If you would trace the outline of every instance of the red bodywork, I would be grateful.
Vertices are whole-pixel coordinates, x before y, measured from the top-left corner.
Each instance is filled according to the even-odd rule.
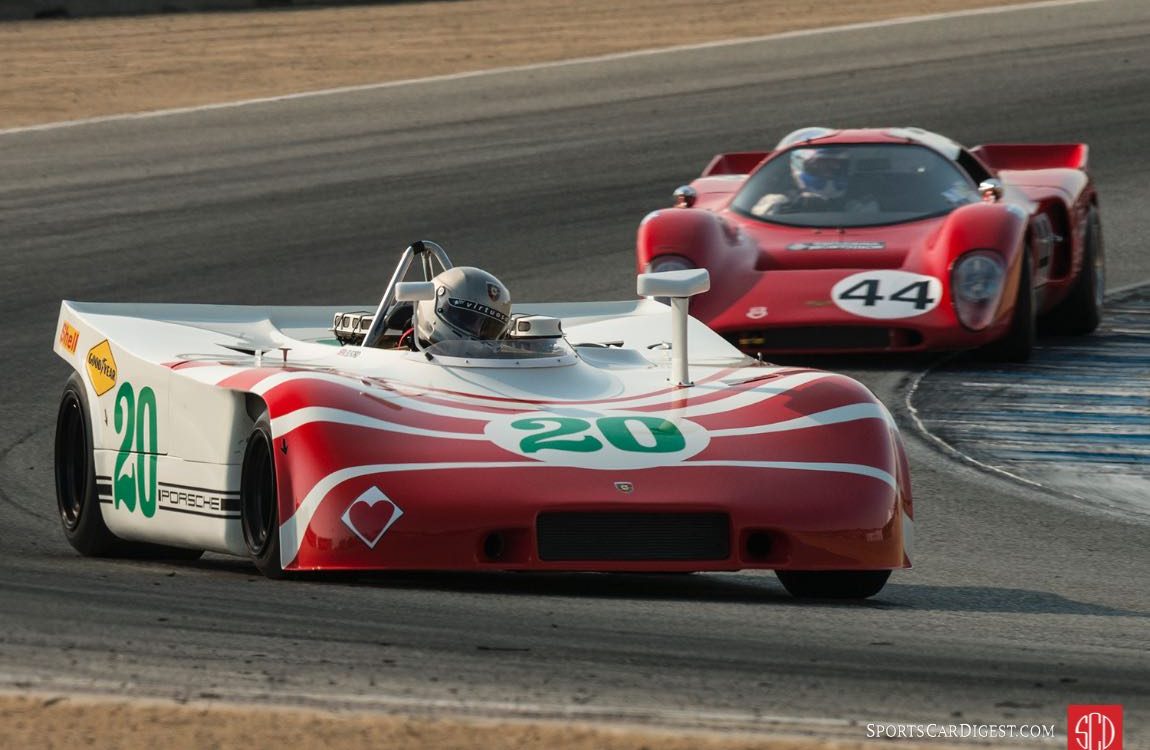
[[[801,369],[770,370],[721,370],[689,389],[667,388],[626,398],[554,403],[421,389],[390,381],[301,372],[259,393],[273,422],[283,567],[290,570],[345,569],[462,569],[670,571],[736,570],[746,568],[818,570],[875,570],[907,567],[913,514],[908,466],[899,434],[885,409],[864,386],[844,376]],[[535,415],[550,409],[579,414],[663,415],[679,409],[708,436],[706,446],[693,455],[644,468],[558,466],[541,453],[525,457],[485,438],[492,420]],[[597,559],[593,551],[578,559],[544,559],[539,538],[540,516],[558,512],[586,514],[709,513],[722,515],[729,553],[708,559]],[[249,371],[221,384],[243,391],[256,390],[267,371]]]
[[[719,154],[692,184],[698,199],[693,207],[658,210],[645,218],[637,233],[637,266],[641,273],[659,256],[677,255],[711,272],[711,291],[691,300],[691,313],[746,352],[918,351],[974,348],[998,339],[1008,331],[1014,310],[1023,253],[1030,253],[1036,312],[1039,316],[1057,307],[1073,290],[1083,264],[1087,214],[1098,202],[1087,168],[1087,147],[1083,144],[1027,145],[986,145],[967,150],[953,144],[962,156],[951,158],[976,184],[990,177],[1000,179],[1007,190],[1000,201],[966,205],[941,216],[907,223],[846,229],[793,227],[761,220],[732,210],[729,204],[742,185],[761,167],[786,151]],[[899,270],[939,280],[942,297],[936,307],[920,315],[880,320],[862,317],[840,308],[832,298],[832,288],[844,278],[872,269]],[[999,254],[1007,267],[1004,288],[990,324],[981,330],[968,330],[957,317],[951,295],[951,272],[956,260],[973,249],[990,249]],[[817,145],[905,143],[930,146],[884,130],[841,130],[818,139]],[[883,243],[883,249],[826,249],[797,251],[786,248],[808,244]]]

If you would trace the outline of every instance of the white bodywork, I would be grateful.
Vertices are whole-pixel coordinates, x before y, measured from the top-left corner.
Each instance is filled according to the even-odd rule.
[[[554,401],[641,396],[669,386],[672,330],[671,308],[648,299],[622,302],[519,305],[514,313],[556,317],[578,354],[539,378],[537,368],[519,368],[512,362],[481,368],[443,366],[416,352],[339,346],[329,330],[335,312],[371,306],[309,307],[266,307],[62,302],[55,351],[79,374],[84,384],[92,423],[96,468],[105,522],[115,536],[245,555],[238,508],[241,463],[247,441],[262,404],[255,397],[276,378],[269,378],[251,389],[219,387],[220,381],[253,368],[321,371],[342,378],[362,376],[457,392]],[[141,513],[111,503],[111,486],[121,477],[154,470],[160,477],[156,500],[163,510],[184,513],[179,524],[154,524]],[[755,363],[696,320],[689,319],[689,360],[695,380],[724,368],[750,366]],[[119,395],[126,383],[135,395],[150,389],[157,396],[154,435],[144,406],[138,409],[136,434]],[[157,455],[155,467],[138,456]],[[748,375],[766,374],[758,368]]]

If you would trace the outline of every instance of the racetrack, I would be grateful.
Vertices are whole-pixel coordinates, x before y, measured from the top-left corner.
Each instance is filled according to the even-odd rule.
[[[715,151],[761,148],[798,125],[910,123],[944,132],[964,142],[1087,140],[1102,199],[1112,287],[1150,278],[1140,225],[1150,194],[1144,175],[1150,162],[1150,10],[1142,0],[1111,1],[639,57],[0,137],[0,212],[5,264],[0,293],[8,365],[0,437],[0,686],[93,689],[152,696],[245,698],[344,707],[439,710],[621,718],[661,723],[762,729],[773,720],[861,740],[863,729],[825,720],[1055,723],[1063,731],[1066,703],[1124,703],[1128,748],[1145,744],[1150,725],[1150,560],[1147,524],[1061,503],[949,459],[913,432],[902,406],[909,379],[928,359],[837,362],[875,389],[905,426],[917,504],[915,570],[897,574],[878,599],[859,605],[794,603],[770,575],[642,576],[398,575],[283,583],[264,581],[245,563],[212,557],[191,565],[82,560],[65,544],[54,516],[50,437],[65,368],[50,351],[59,299],[368,304],[376,299],[399,250],[416,237],[437,239],[461,262],[487,267],[508,283],[518,300],[620,298],[634,295],[632,244],[636,222],[700,169]]]

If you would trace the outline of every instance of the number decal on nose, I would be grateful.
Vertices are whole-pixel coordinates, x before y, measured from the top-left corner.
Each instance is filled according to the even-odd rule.
[[[485,431],[489,439],[504,448],[531,458],[562,465],[609,469],[650,467],[678,462],[699,452],[709,443],[709,435],[699,425],[683,419],[672,419],[646,414],[616,414],[572,416],[549,413],[527,416],[519,415],[490,422]]]
[[[863,317],[878,319],[893,319],[914,317],[928,312],[938,306],[942,296],[942,282],[934,277],[900,271],[871,271],[851,275],[837,282],[831,290],[831,297],[835,305],[846,312]]]

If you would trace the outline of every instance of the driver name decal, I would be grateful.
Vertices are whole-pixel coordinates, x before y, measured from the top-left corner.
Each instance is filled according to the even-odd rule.
[[[795,251],[816,250],[881,250],[886,248],[885,242],[879,241],[824,241],[822,242],[805,242],[793,243],[786,246],[787,250]]]
[[[485,430],[487,438],[502,448],[522,456],[557,465],[608,470],[646,468],[677,463],[702,451],[710,441],[708,433],[700,426],[688,420],[644,413],[612,412],[598,413],[575,409],[555,411],[511,415],[489,422]]]
[[[942,296],[942,282],[935,277],[894,270],[879,270],[857,273],[842,279],[831,289],[831,299],[835,305],[846,312],[862,317],[877,319],[894,319],[915,317],[926,313],[938,306]]]

